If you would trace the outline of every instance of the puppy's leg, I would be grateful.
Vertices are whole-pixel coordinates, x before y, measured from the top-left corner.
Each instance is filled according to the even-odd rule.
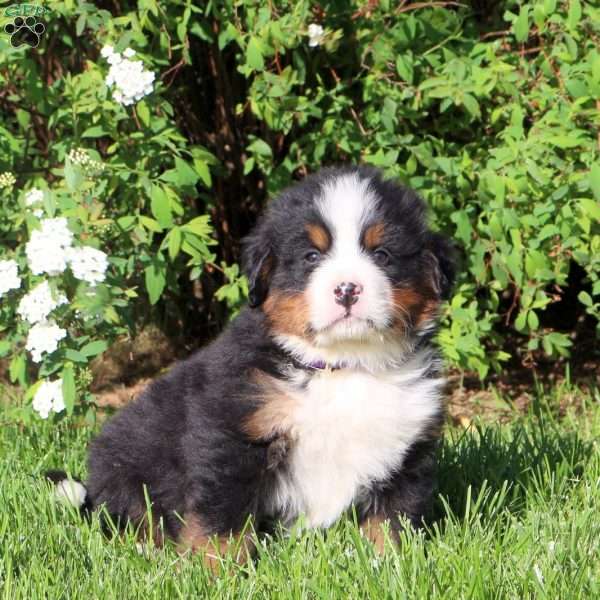
[[[233,533],[229,536],[223,535],[211,534],[198,515],[191,513],[186,513],[181,531],[178,540],[178,550],[180,554],[202,552],[206,566],[213,572],[218,572],[221,561],[228,555],[232,556],[238,564],[243,565],[251,558],[255,547],[250,533],[246,532]]]
[[[406,517],[414,528],[419,529],[423,524],[423,519],[429,508],[433,491],[435,476],[435,456],[437,441],[433,440],[428,440],[415,443],[406,456],[402,469],[389,481],[379,488],[372,491],[367,510],[363,512],[361,527],[364,534],[374,545],[378,553],[382,553],[384,549],[384,523],[389,523],[389,532],[392,539],[397,542],[402,526],[398,516]]]

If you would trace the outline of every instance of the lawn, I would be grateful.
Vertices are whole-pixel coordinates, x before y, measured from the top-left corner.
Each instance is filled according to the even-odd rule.
[[[225,563],[219,577],[205,572],[200,557],[180,558],[173,549],[138,548],[130,535],[109,541],[100,532],[97,519],[85,523],[75,511],[55,502],[40,474],[47,468],[63,466],[77,474],[85,474],[85,446],[94,430],[84,425],[39,423],[23,427],[6,412],[0,413],[2,460],[0,467],[0,595],[4,599],[165,598],[539,598],[600,598],[600,405],[597,398],[582,396],[579,408],[559,417],[550,409],[564,390],[537,397],[527,415],[514,414],[508,423],[480,422],[467,429],[449,428],[442,451],[439,493],[427,532],[406,532],[398,549],[389,545],[385,556],[378,559],[349,517],[327,532],[282,534],[261,544],[256,562],[245,567]]]

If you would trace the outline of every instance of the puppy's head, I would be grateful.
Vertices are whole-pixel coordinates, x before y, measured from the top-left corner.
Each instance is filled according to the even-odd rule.
[[[391,343],[410,340],[434,326],[440,302],[449,296],[454,274],[450,245],[442,236],[429,232],[426,225],[424,204],[414,193],[382,178],[375,169],[360,168],[326,169],[288,189],[272,202],[253,233],[246,240],[243,260],[250,287],[249,303],[266,313],[273,334],[290,349],[310,358],[320,357],[330,360],[360,359],[361,353],[370,353]]]

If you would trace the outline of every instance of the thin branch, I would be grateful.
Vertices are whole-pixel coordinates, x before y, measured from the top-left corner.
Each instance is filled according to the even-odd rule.
[[[395,11],[397,15],[398,14],[405,13],[410,11],[433,7],[442,7],[453,6],[458,7],[469,8],[469,6],[460,2],[452,1],[435,1],[433,2],[419,2],[405,6],[401,6]]]

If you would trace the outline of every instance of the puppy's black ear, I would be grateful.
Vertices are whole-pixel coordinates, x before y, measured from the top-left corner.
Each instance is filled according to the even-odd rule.
[[[428,237],[428,248],[433,259],[434,265],[433,273],[434,281],[434,286],[441,299],[446,300],[449,298],[454,283],[456,272],[456,254],[453,244],[446,238],[442,235],[437,233],[430,233]]]
[[[267,226],[260,226],[244,240],[242,252],[242,262],[243,270],[247,277],[249,282],[249,307],[255,308],[261,305],[267,297],[272,274],[275,264],[275,259],[268,233]]]

